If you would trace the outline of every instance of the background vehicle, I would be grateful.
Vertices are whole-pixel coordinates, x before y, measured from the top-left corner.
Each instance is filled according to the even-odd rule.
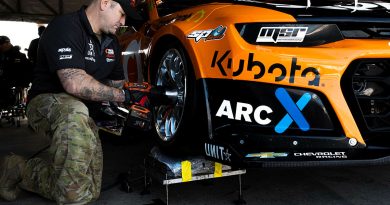
[[[148,1],[137,8],[145,21],[128,21],[135,30],[121,35],[123,58],[126,75],[129,80],[148,81],[155,85],[166,87],[177,100],[153,107],[154,117],[153,129],[162,146],[172,148],[200,142],[203,154],[216,160],[228,163],[260,164],[264,166],[308,166],[339,164],[388,163],[390,127],[390,22],[390,3],[382,1],[360,1],[356,7],[353,1],[315,1],[308,7],[305,0],[289,1],[275,0],[263,1],[251,0],[190,2],[166,0],[162,2]]]

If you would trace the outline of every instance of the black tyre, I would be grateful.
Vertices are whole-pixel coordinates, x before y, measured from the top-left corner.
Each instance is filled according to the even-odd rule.
[[[195,108],[196,100],[195,77],[193,67],[186,52],[179,43],[170,43],[157,53],[152,70],[152,85],[162,86],[168,90],[170,90],[174,97],[167,103],[154,106],[153,110],[154,116],[154,122],[153,131],[157,137],[159,144],[164,148],[177,148],[169,151],[175,152],[184,147],[183,145],[190,145],[197,141],[196,130],[198,129],[194,123],[195,119],[196,107]]]

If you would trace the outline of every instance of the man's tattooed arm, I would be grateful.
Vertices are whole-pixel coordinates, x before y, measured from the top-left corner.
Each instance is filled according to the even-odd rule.
[[[105,84],[109,86],[117,88],[122,89],[125,81],[123,80],[109,80],[104,83]]]
[[[77,69],[70,68],[66,69],[61,69],[56,72],[66,92],[79,98],[88,100],[97,101],[107,101],[120,102],[124,102],[125,98],[122,89],[120,89],[105,85],[96,80],[82,69]]]

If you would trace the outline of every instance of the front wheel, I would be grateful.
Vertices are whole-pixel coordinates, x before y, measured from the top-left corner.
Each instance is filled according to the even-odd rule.
[[[157,86],[161,86],[167,89],[174,96],[174,100],[169,101],[169,103],[154,106],[154,130],[157,136],[158,141],[163,147],[167,148],[177,147],[184,144],[190,144],[195,140],[193,134],[196,128],[190,121],[194,119],[196,111],[195,104],[195,77],[192,65],[186,53],[181,45],[177,43],[165,47],[158,55],[156,63],[152,68],[155,71],[152,74],[152,83]]]

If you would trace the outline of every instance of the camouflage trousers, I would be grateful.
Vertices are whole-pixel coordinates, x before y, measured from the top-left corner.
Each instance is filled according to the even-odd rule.
[[[84,204],[96,200],[100,194],[102,176],[103,160],[101,143],[98,134],[98,129],[94,122],[89,116],[88,108],[82,102],[76,98],[64,93],[57,94],[41,94],[32,99],[27,108],[27,115],[30,126],[36,131],[50,137],[51,143],[49,150],[50,157],[49,161],[38,158],[34,158],[27,161],[26,167],[23,173],[23,179],[19,186],[26,190],[37,193],[49,199],[55,200],[59,204]]]

